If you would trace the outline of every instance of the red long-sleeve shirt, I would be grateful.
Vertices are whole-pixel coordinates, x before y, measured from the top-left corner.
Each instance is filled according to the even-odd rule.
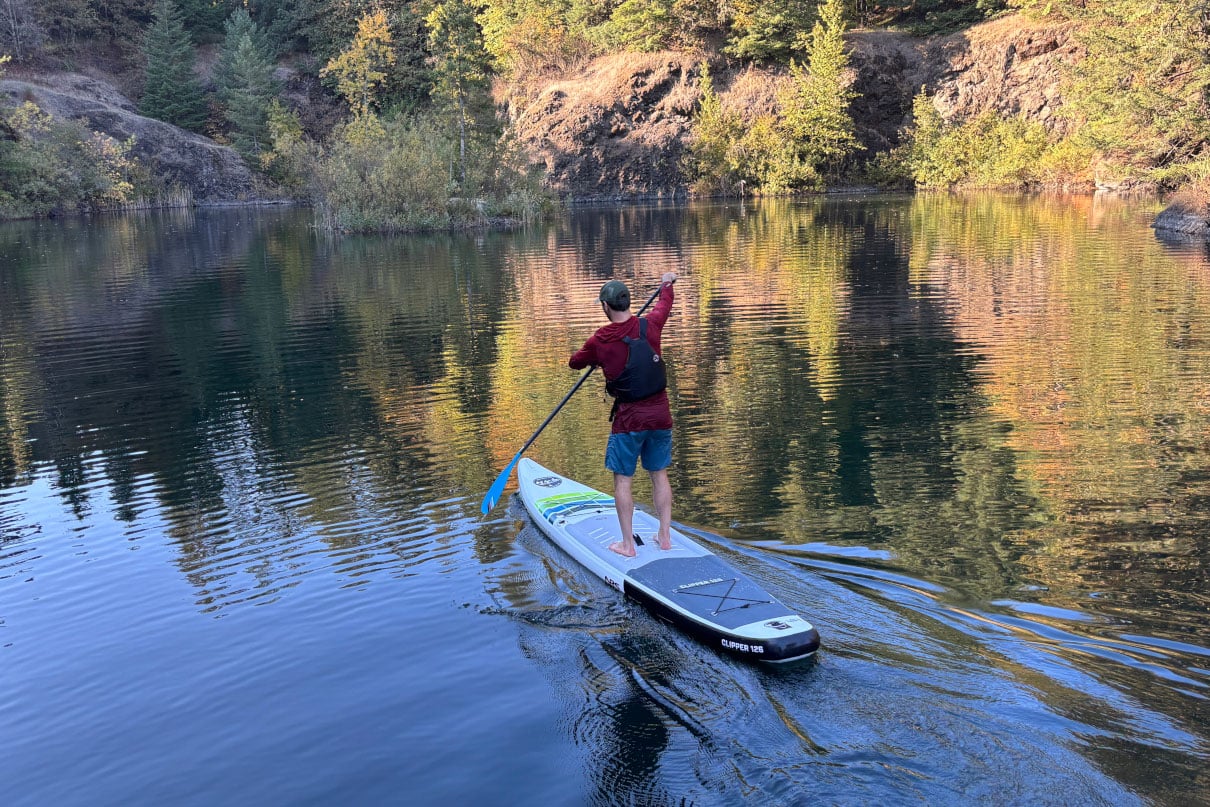
[[[569,360],[571,369],[582,369],[591,365],[600,366],[607,379],[612,381],[624,370],[629,350],[622,337],[635,338],[639,337],[639,319],[633,316],[623,322],[610,324],[599,328]],[[672,421],[667,391],[665,390],[639,401],[619,404],[612,426],[612,433],[624,433],[657,429],[672,429]],[[648,321],[647,338],[655,352],[662,354],[660,346],[661,332],[670,314],[674,298],[672,283],[663,283],[655,305],[645,317]]]

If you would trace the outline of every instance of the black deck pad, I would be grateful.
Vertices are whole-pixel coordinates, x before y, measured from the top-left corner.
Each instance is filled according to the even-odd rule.
[[[685,610],[701,618],[728,629],[764,620],[785,617],[788,613],[787,609],[773,599],[771,595],[714,556],[672,558],[652,561],[630,572],[629,578],[655,591]]]

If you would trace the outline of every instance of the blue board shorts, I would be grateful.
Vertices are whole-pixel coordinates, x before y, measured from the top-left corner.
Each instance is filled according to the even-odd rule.
[[[634,476],[637,462],[641,456],[643,468],[650,472],[666,469],[671,465],[672,429],[662,429],[623,433],[611,433],[607,445],[605,463],[606,468],[616,474],[627,476]]]

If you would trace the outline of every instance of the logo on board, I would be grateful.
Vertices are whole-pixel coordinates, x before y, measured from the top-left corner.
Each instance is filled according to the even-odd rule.
[[[561,477],[550,476],[533,479],[533,484],[541,487],[548,488],[555,487],[561,485],[562,481]]]

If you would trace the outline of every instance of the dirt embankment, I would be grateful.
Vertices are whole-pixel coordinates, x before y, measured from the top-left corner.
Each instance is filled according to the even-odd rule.
[[[700,56],[675,51],[650,54],[611,54],[559,75],[523,94],[516,88],[502,87],[500,92],[523,143],[546,168],[549,186],[564,198],[594,200],[680,196],[688,190],[681,164],[700,93]],[[860,94],[852,108],[859,138],[868,153],[886,150],[898,143],[901,129],[909,122],[913,96],[924,86],[944,118],[962,120],[989,109],[1008,115],[1022,115],[1057,130],[1070,124],[1057,114],[1063,102],[1059,90],[1063,67],[1080,56],[1066,26],[1041,23],[1014,14],[951,36],[922,39],[887,31],[859,31],[849,34],[854,89]],[[772,109],[786,71],[749,66],[736,68],[715,57],[709,66],[723,105],[750,118]]]

